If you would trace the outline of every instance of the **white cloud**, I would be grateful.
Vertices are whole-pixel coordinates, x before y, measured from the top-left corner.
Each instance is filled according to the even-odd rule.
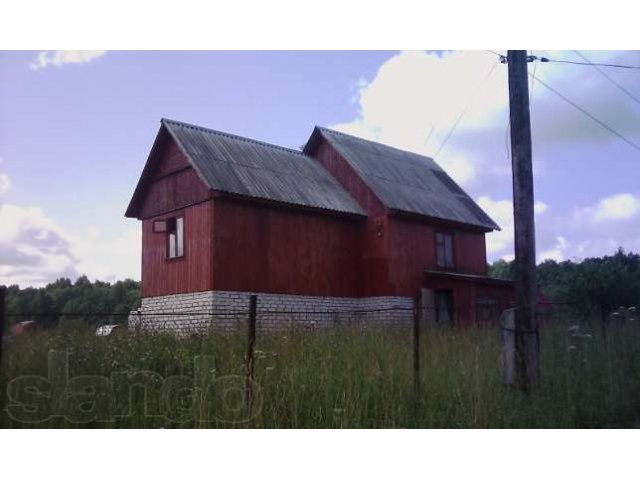
[[[542,214],[548,210],[548,205],[545,203],[541,201],[536,201],[534,204],[534,214],[536,215],[540,215]]]
[[[640,214],[640,196],[636,196],[627,193],[623,193],[610,196],[600,200],[597,205],[593,208],[592,215],[592,219],[595,221],[618,220],[630,219]]]
[[[501,227],[501,231],[491,232],[486,235],[486,243],[488,255],[501,255],[502,258],[511,256],[513,251],[514,231],[513,204],[511,200],[494,200],[487,196],[482,196],[477,199],[478,205]],[[534,202],[534,212],[536,216],[540,216],[548,210],[548,206],[545,202],[539,201]]]
[[[12,185],[9,176],[6,174],[0,174],[0,196],[2,196],[6,194],[10,189]]]
[[[617,223],[618,225],[640,217],[640,195],[636,195],[628,193],[618,193],[601,199],[591,206],[574,209],[571,219],[571,225],[576,228],[585,227],[590,225],[597,229],[601,229],[603,224]]]
[[[487,252],[489,255],[503,253],[510,248],[512,249],[514,235],[513,214],[513,206],[511,200],[493,200],[487,196],[483,196],[477,199],[478,205],[501,227],[501,231],[491,232],[486,235],[486,242]]]
[[[538,258],[538,262],[542,262],[546,260],[553,260],[557,262],[560,262],[566,259],[566,254],[567,250],[572,246],[564,237],[560,236],[556,238],[556,243],[554,247],[539,254]]]
[[[25,207],[9,204],[0,205],[0,284],[18,284],[22,286],[41,286],[60,277],[69,277],[73,279],[85,273],[89,278],[110,281],[126,277],[138,279],[140,275],[140,263],[141,233],[139,228],[131,229],[121,236],[113,239],[106,239],[97,228],[90,227],[79,233],[69,233],[62,228],[39,207]]]
[[[75,64],[91,62],[107,53],[107,50],[58,50],[54,51],[45,51],[39,52],[34,60],[30,65],[31,70],[39,70],[51,66],[61,67],[67,64]]]
[[[495,62],[495,58],[485,52],[451,52],[440,55],[418,51],[410,51],[397,54],[382,65],[371,82],[358,82],[360,115],[351,122],[335,125],[335,129],[418,153],[433,156],[438,150],[461,111],[467,108],[463,121],[467,127],[482,125],[491,120],[506,106],[506,77],[495,73],[485,79]],[[476,175],[476,166],[465,150],[451,148],[442,150],[435,160],[460,184],[467,184]]]

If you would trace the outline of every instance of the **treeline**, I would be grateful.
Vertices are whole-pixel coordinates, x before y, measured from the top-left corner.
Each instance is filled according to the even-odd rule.
[[[33,320],[43,326],[52,326],[67,320],[82,321],[91,325],[110,323],[126,323],[128,313],[140,306],[140,283],[132,280],[118,281],[112,284],[99,281],[91,282],[85,275],[73,282],[63,277],[41,288],[30,288],[20,289],[16,284],[7,288],[6,307],[10,324],[25,320]],[[613,309],[620,306],[640,306],[640,255],[619,250],[614,255],[595,258],[588,258],[578,262],[569,260],[561,262],[548,260],[537,266],[537,279],[539,287],[550,303],[566,303],[574,305],[577,310],[596,312]],[[489,266],[489,275],[495,278],[514,279],[514,262],[499,260]]]
[[[99,281],[92,282],[85,276],[81,276],[74,282],[66,278],[62,278],[41,288],[31,288],[20,289],[16,284],[8,287],[6,297],[6,310],[9,315],[8,320],[10,324],[32,319],[42,326],[47,327],[66,321],[82,321],[93,326],[106,323],[126,323],[128,312],[138,308],[140,300],[140,283],[133,280],[118,281],[112,284]],[[108,313],[113,315],[104,315]]]
[[[608,311],[620,306],[640,306],[640,254],[626,253],[620,248],[614,255],[595,258],[588,258],[578,262],[568,260],[560,262],[548,260],[537,266],[537,280],[540,288],[550,302],[574,304],[577,309],[595,312]],[[496,278],[514,279],[514,262],[500,260],[490,265],[489,275]]]

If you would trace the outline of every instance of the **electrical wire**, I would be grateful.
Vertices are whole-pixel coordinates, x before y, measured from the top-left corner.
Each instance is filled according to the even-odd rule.
[[[617,131],[596,117],[580,106],[546,83],[539,78],[534,76],[530,73],[531,76],[539,83],[559,97],[589,118],[613,134],[618,137],[638,151],[640,151],[640,146]]]
[[[618,68],[627,69],[640,70],[640,66],[627,65],[604,63],[588,63],[566,60],[560,60],[552,59],[545,57],[540,57],[536,60],[539,60],[544,63],[550,62],[551,63],[563,63],[577,65],[595,66],[602,67]]]
[[[493,65],[486,76],[483,79],[476,90],[471,96],[468,101],[465,107],[457,118],[440,146],[433,156],[435,159],[438,155],[444,147],[451,136],[466,113],[470,107],[476,95],[484,84],[492,74],[499,62],[498,59]]]
[[[542,56],[538,57],[536,56],[532,56],[529,61],[539,61],[543,63],[562,63],[585,66],[605,67],[614,68],[618,68],[636,70],[640,70],[640,65],[629,65],[606,63],[595,63],[591,62],[585,58],[586,62],[581,62],[575,61],[554,59]],[[506,64],[507,55],[498,53],[492,50],[486,50],[489,52],[497,56]]]
[[[574,50],[575,53],[590,64],[592,66],[602,75],[610,82],[620,90],[634,100],[636,103],[640,104],[640,99],[634,95],[628,90],[617,82],[598,66],[592,62],[584,55],[580,51]]]

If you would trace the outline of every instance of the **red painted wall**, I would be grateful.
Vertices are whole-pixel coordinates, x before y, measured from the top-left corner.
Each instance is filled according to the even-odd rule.
[[[360,231],[361,252],[363,279],[363,295],[367,296],[384,295],[389,295],[393,288],[389,282],[390,267],[389,262],[389,245],[387,209],[346,160],[328,143],[323,138],[309,154],[323,165],[338,181],[343,187],[360,205],[364,209],[368,216]]]
[[[211,229],[213,222],[213,209],[209,190],[199,178],[172,138],[161,129],[156,156],[152,161],[152,166],[138,215],[142,220],[142,297],[211,290],[212,285],[212,250]],[[185,257],[176,259],[167,260],[167,233],[153,233],[153,221],[168,218],[179,214],[184,215],[185,241]]]
[[[213,252],[213,290],[264,292],[336,296],[359,296],[362,290],[361,258],[359,244],[359,234],[362,223],[356,220],[270,207],[218,197],[214,199]]]
[[[157,159],[154,160],[154,167],[151,172],[151,179],[146,187],[146,191],[141,206],[139,214],[139,218],[149,218],[178,208],[182,208],[205,200],[210,197],[209,189],[200,179],[195,171],[190,165],[187,159],[179,150],[175,142],[167,137],[163,138]]]
[[[344,159],[327,142],[320,142],[312,155],[330,171],[370,215],[367,219],[360,220],[261,204],[222,196],[215,197],[199,178],[173,140],[167,135],[161,139],[139,215],[143,220],[142,291],[143,297],[209,290],[245,291],[336,296],[416,295],[423,283],[423,270],[435,268],[435,227],[424,219],[410,219],[389,215],[386,209]],[[482,275],[487,272],[484,233],[456,229],[454,233],[456,271]],[[152,232],[152,220],[171,216],[182,211],[185,217],[185,258],[170,260],[166,259],[166,234]],[[471,294],[463,291],[460,295],[461,302]]]
[[[213,222],[213,201],[210,200],[188,207],[178,212],[184,214],[184,228],[185,254],[183,258],[167,259],[167,233],[154,233],[152,228],[153,220],[166,218],[176,214],[166,214],[143,220],[142,251],[142,296],[146,297],[211,290],[213,285],[212,258],[213,246],[211,229]]]
[[[458,229],[447,228],[443,229],[427,222],[423,222],[392,216],[389,220],[389,244],[390,286],[395,295],[415,295],[420,287],[424,270],[437,270],[436,258],[435,235],[437,231],[444,231],[452,234],[454,239],[454,263],[456,272],[481,275],[486,274],[486,256],[484,244],[484,234],[480,232],[470,232]]]

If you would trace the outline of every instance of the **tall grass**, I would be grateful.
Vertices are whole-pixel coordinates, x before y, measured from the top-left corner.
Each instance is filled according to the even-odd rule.
[[[250,416],[242,405],[245,339],[241,333],[177,339],[169,335],[142,335],[126,334],[104,338],[82,328],[60,328],[17,337],[8,344],[3,362],[3,393],[9,381],[25,375],[48,376],[48,353],[53,350],[69,352],[69,376],[92,375],[108,376],[115,371],[153,371],[164,379],[173,376],[197,377],[195,357],[206,354],[206,377],[218,379],[209,402],[199,403],[187,384],[171,402],[169,418],[145,415],[144,389],[133,388],[131,415],[102,422],[77,423],[61,415],[39,423],[24,423],[4,414],[0,420],[2,427],[152,427],[331,428],[432,427],[436,428],[587,427],[632,427],[640,425],[640,326],[632,323],[610,328],[604,338],[597,324],[558,321],[541,332],[541,383],[531,392],[523,393],[502,385],[500,370],[500,332],[494,328],[425,328],[421,345],[421,391],[419,397],[413,395],[412,346],[410,329],[374,330],[351,330],[339,328],[318,332],[286,332],[258,335],[255,366],[255,404]],[[147,403],[154,392],[148,390]]]

